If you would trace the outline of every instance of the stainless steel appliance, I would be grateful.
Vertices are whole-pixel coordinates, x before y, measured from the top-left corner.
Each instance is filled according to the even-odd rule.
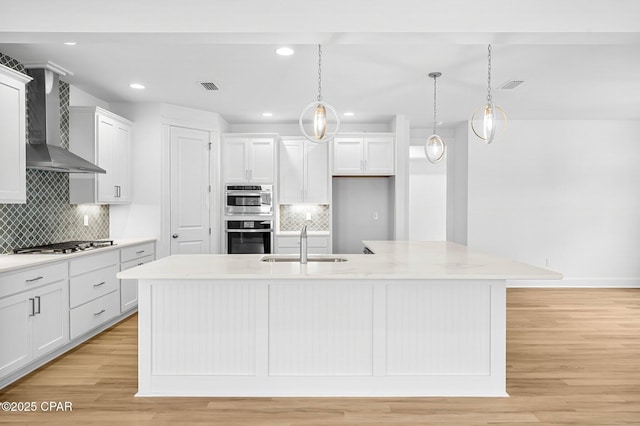
[[[14,249],[13,254],[62,254],[88,250],[115,245],[114,240],[85,240],[81,241],[70,241],[38,246]]]
[[[272,253],[273,239],[273,222],[270,220],[231,220],[226,222],[227,254],[268,254]]]
[[[273,212],[273,189],[272,185],[227,185],[225,189],[225,214],[230,215],[271,215]]]

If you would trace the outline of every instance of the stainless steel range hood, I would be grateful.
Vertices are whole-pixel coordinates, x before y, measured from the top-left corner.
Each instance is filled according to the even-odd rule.
[[[34,67],[27,69],[27,74],[33,78],[28,87],[27,105],[28,115],[28,137],[29,141],[26,146],[26,168],[35,169],[71,173],[107,173],[104,169],[61,147],[60,124],[59,75],[50,69]]]

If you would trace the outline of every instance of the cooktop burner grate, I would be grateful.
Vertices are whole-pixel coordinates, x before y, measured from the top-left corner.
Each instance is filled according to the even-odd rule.
[[[70,253],[115,245],[113,240],[87,240],[83,241],[70,241],[38,246],[14,249],[13,254],[61,254]]]

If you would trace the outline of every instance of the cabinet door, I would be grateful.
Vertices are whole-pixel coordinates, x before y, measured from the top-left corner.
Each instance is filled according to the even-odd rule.
[[[132,279],[122,279],[120,282],[120,311],[123,312],[130,310],[137,306],[138,302],[138,280]],[[142,258],[129,261],[121,264],[120,270],[124,271],[131,268],[145,264],[154,260],[154,256],[150,255]]]
[[[272,183],[274,180],[274,138],[249,138],[248,145],[249,154],[248,159],[249,163],[248,167],[249,171],[249,181],[255,183]]]
[[[226,183],[245,182],[248,180],[248,174],[247,159],[248,155],[247,148],[247,138],[231,138],[224,140],[223,144],[224,148],[222,161],[224,173],[223,176]]]
[[[366,174],[382,174],[387,175],[394,174],[394,166],[395,162],[394,157],[394,136],[369,136],[365,135],[364,138],[364,166]]]
[[[30,335],[29,331],[30,327],[29,315],[32,314],[32,305],[27,292],[0,299],[0,377],[4,376],[28,363],[31,358],[30,343],[29,339]]]
[[[0,74],[0,203],[26,203],[25,167],[25,92],[23,83],[19,83],[7,76]]]
[[[333,152],[333,174],[336,175],[361,174],[363,169],[363,141],[362,137],[337,137],[334,139]]]
[[[112,162],[113,172],[112,179],[115,190],[115,195],[114,202],[127,203],[131,202],[131,193],[130,170],[131,164],[130,160],[131,138],[131,129],[128,125],[120,123],[116,123],[114,129],[114,136],[112,150]]]
[[[115,122],[106,116],[96,115],[97,125],[97,132],[96,136],[97,152],[97,165],[106,170],[106,174],[97,174],[97,202],[102,203],[110,203],[115,201],[116,189],[113,182],[113,177],[115,173],[112,154],[116,129]]]
[[[305,202],[310,203],[329,203],[329,179],[328,156],[328,143],[317,143],[307,142],[305,146],[305,171],[304,175],[305,189]]]
[[[33,292],[33,296],[35,300],[35,314],[32,318],[33,322],[32,327],[32,336],[33,358],[46,354],[56,348],[61,346],[69,341],[68,313],[69,311],[67,291],[68,285],[66,281],[62,281],[38,289]]]
[[[304,141],[300,140],[282,140],[280,147],[280,180],[279,184],[280,198],[280,203],[301,203],[304,199]]]

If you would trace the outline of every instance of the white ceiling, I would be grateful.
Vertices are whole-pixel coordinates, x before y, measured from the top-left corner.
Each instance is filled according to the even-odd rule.
[[[493,100],[507,111],[509,119],[640,119],[640,2],[633,0],[584,1],[576,0],[473,0],[438,2],[423,0],[396,0],[382,3],[360,0],[324,0],[325,12],[318,12],[314,2],[295,0],[182,1],[114,0],[99,6],[83,0],[21,2],[0,0],[0,51],[22,62],[53,62],[73,72],[66,81],[108,102],[164,102],[217,112],[231,123],[295,123],[301,110],[317,96],[317,42],[323,45],[323,97],[340,112],[353,111],[356,116],[342,119],[357,122],[389,121],[395,114],[405,114],[413,127],[430,127],[433,111],[433,80],[426,75],[434,70],[444,73],[438,81],[438,118],[448,124],[465,120],[485,101],[487,81],[487,43],[493,43]],[[507,80],[525,80],[524,84],[509,92],[495,89]],[[275,55],[275,48],[286,43],[296,51],[290,58]],[[198,81],[212,81],[221,89],[217,92],[205,92]],[[127,86],[134,81],[145,84],[145,91],[134,91]],[[272,118],[261,117],[265,110],[274,113]],[[76,41],[77,46],[64,46],[63,41]]]

